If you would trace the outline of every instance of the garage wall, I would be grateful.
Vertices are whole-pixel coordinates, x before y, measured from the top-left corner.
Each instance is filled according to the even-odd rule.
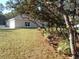
[[[6,26],[10,28],[15,28],[15,18],[13,18],[6,21]]]
[[[15,18],[15,26],[16,28],[27,27],[37,27],[37,25],[27,19],[28,18],[23,19],[23,18],[19,16]],[[25,23],[25,22],[29,22],[30,24],[30,26],[26,26]]]
[[[31,27],[37,27],[37,24],[33,22],[28,20],[28,18],[24,18],[24,20],[20,15],[18,16],[17,16],[14,18],[8,20],[7,22],[7,26],[10,28],[18,28]],[[30,26],[26,26],[25,22],[29,22],[30,24]],[[38,25],[42,26],[41,23],[43,22],[37,21]],[[42,23],[46,24],[48,23],[44,22]]]

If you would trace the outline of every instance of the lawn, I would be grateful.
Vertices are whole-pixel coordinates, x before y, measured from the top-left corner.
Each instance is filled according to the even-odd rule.
[[[59,56],[61,55],[58,55],[55,53],[54,52],[50,47],[48,44],[44,43],[44,41],[42,37],[39,32],[39,31],[36,30],[38,29],[18,29],[14,30],[0,30],[0,59],[64,59]]]

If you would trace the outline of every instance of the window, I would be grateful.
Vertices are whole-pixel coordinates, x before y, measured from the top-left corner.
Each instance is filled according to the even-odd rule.
[[[25,22],[25,26],[30,26],[30,22]]]

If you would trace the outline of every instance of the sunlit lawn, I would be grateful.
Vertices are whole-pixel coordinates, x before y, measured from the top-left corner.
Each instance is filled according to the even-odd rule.
[[[55,56],[54,57],[55,54],[48,50],[48,47],[43,44],[44,43],[40,41],[40,37],[38,31],[35,29],[18,29],[14,30],[0,30],[0,59],[60,59],[58,58]]]

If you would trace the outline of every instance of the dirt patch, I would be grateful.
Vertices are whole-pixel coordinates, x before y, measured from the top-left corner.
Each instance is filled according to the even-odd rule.
[[[46,52],[48,52],[49,55],[47,56],[51,56],[54,57],[50,59],[64,59],[64,56],[59,54],[60,53],[57,53],[53,47],[49,45],[48,40],[47,42],[47,38],[44,38],[40,32],[37,33],[39,33],[38,37],[39,35],[39,40],[41,43],[42,45],[43,43],[44,49],[46,49],[45,53]],[[46,59],[48,59],[47,57]]]

